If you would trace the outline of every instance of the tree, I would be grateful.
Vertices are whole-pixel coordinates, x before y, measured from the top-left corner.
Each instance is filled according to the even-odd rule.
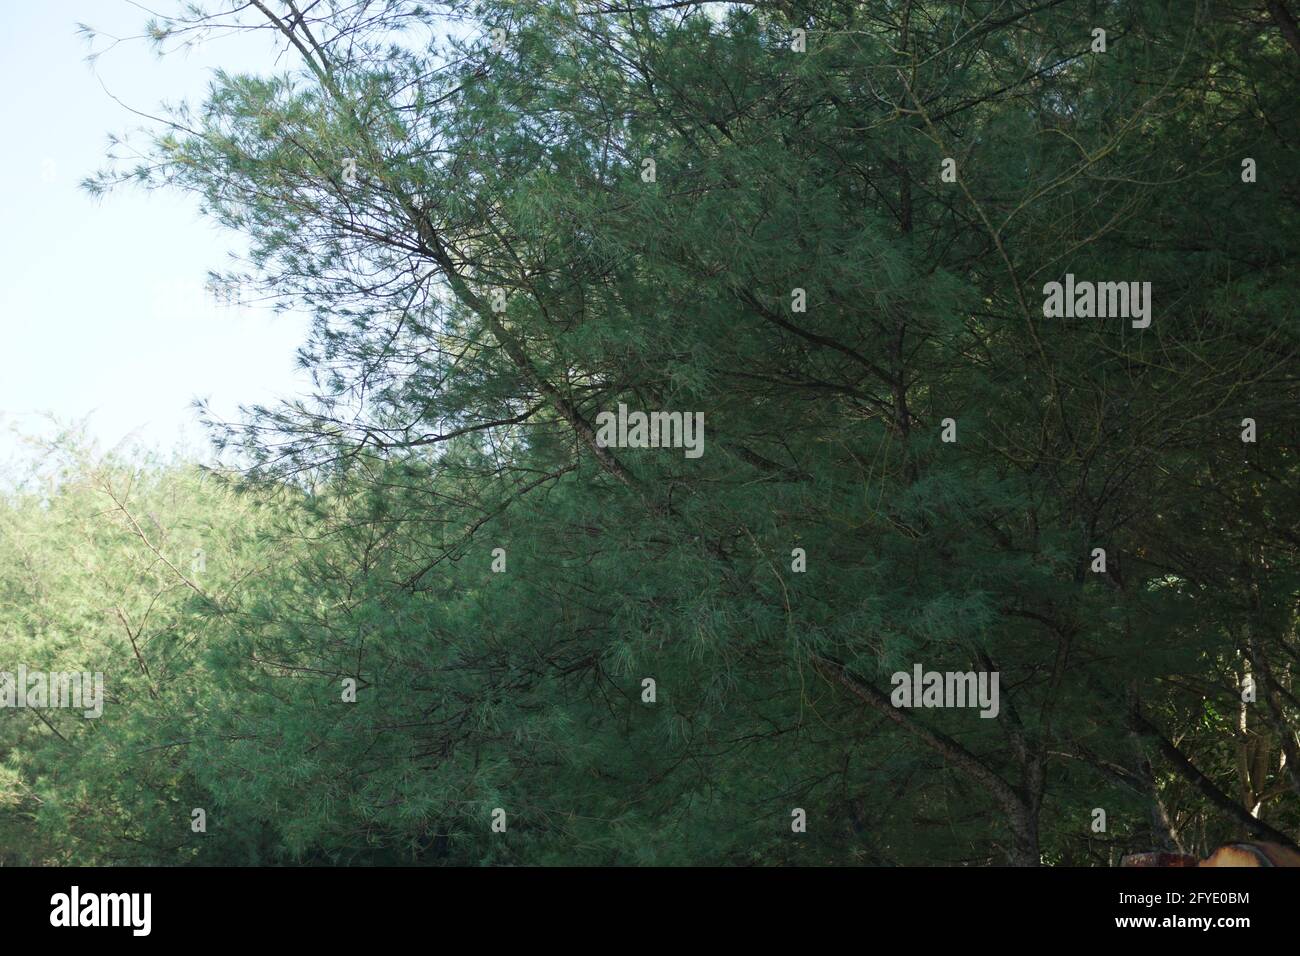
[[[366,860],[402,847],[419,860],[510,859],[1090,863],[1157,842],[1198,848],[1236,830],[1287,842],[1296,828],[1296,539],[1287,520],[1296,476],[1295,191],[1282,173],[1296,146],[1294,61],[1283,3],[1264,21],[1241,4],[896,3],[584,4],[252,3],[151,23],[157,41],[215,28],[274,30],[299,65],[283,75],[217,75],[202,110],[178,109],[139,165],[92,179],[93,192],[126,180],[196,192],[214,217],[253,240],[245,281],[313,310],[313,400],[259,410],[219,437],[247,456],[251,478],[302,491],[291,510],[302,557],[261,582],[234,629],[214,617],[213,680],[242,705],[214,706],[201,760],[233,815],[266,826],[272,854]],[[1000,674],[1000,716],[894,706],[888,679],[915,666]],[[606,443],[598,422],[617,408],[704,415],[705,454]],[[1066,319],[1044,308],[1049,282],[1137,283],[1121,314]],[[1248,665],[1262,696],[1244,712],[1238,682]],[[1116,834],[1091,832],[1092,808],[1109,807]],[[465,25],[455,39],[436,41],[440,11]],[[1240,439],[1243,418],[1266,423],[1253,445]],[[498,806],[511,822],[503,840],[486,823]],[[344,710],[336,688],[351,677],[360,693]],[[815,822],[800,836],[788,824],[797,806]]]

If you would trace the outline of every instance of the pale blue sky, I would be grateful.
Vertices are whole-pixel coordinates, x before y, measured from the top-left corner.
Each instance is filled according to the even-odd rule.
[[[89,417],[89,433],[105,448],[132,440],[165,450],[181,444],[206,455],[206,441],[189,404],[196,397],[209,398],[220,415],[235,418],[238,406],[306,391],[308,379],[294,367],[294,350],[306,337],[306,318],[274,315],[266,308],[222,307],[202,290],[208,269],[225,269],[228,251],[243,248],[240,238],[199,217],[196,201],[184,196],[123,187],[98,203],[78,188],[79,180],[104,165],[108,132],[123,132],[144,122],[113,101],[110,92],[132,108],[152,113],[160,100],[200,99],[217,56],[225,69],[265,69],[270,60],[261,38],[214,39],[198,51],[157,58],[143,41],[124,42],[102,56],[93,70],[84,62],[88,49],[74,26],[80,21],[119,37],[139,34],[148,14],[127,0],[43,0],[34,4],[6,1],[0,4],[0,204],[0,440],[0,461],[13,457],[18,445],[6,432],[16,423],[23,432],[45,431],[38,414],[47,411],[66,421]]]

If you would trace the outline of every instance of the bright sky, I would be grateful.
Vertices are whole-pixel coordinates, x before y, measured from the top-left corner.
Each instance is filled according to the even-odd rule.
[[[102,56],[93,70],[84,60],[89,48],[75,30],[80,21],[116,37],[138,36],[148,16],[129,0],[41,0],[0,4],[0,220],[0,454],[0,466],[20,447],[8,432],[49,433],[39,413],[52,413],[65,424],[87,418],[89,433],[106,449],[127,439],[168,451],[182,445],[206,457],[206,439],[190,406],[195,398],[209,398],[218,415],[237,418],[238,406],[305,392],[308,379],[293,366],[295,349],[307,336],[304,316],[275,316],[266,308],[222,307],[203,288],[208,269],[224,270],[228,251],[243,249],[240,238],[199,217],[196,201],[182,195],[125,187],[96,202],[77,186],[80,180],[105,165],[108,132],[124,132],[144,123],[111,98],[150,114],[161,100],[201,99],[217,55],[225,69],[265,70],[271,60],[261,39],[241,37],[210,41],[202,50],[158,58],[143,41],[124,42]]]

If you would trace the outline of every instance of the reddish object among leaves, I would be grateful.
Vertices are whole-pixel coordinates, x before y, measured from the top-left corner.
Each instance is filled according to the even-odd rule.
[[[1131,854],[1122,858],[1120,867],[1300,867],[1300,854],[1294,850],[1274,843],[1254,842],[1244,842],[1220,846],[1208,859],[1200,860],[1191,855],[1163,852]]]

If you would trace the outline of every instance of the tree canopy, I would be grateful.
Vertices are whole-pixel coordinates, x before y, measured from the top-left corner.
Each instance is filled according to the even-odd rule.
[[[1297,375],[1300,35],[1286,3],[1248,0],[754,0],[750,2],[242,0],[179,9],[145,31],[164,52],[195,38],[262,30],[287,52],[258,75],[216,72],[204,103],[177,107],[125,158],[85,183],[95,195],[125,184],[195,193],[209,216],[249,238],[248,261],[214,279],[313,314],[302,356],[316,393],[212,428],[241,475],[111,460],[74,460],[54,485],[20,487],[1,508],[0,605],[6,658],[106,672],[110,700],[100,721],[9,713],[0,725],[0,835],[12,859],[125,862],[932,864],[1105,865],[1155,847],[1201,852],[1240,834],[1288,843],[1300,836],[1299,379]],[[890,676],[916,667],[1000,675],[999,713],[895,706]],[[702,416],[702,454],[605,440],[600,422],[620,409]],[[1134,283],[1122,314],[1051,314],[1050,283]],[[40,836],[31,852],[8,849],[27,827]]]

